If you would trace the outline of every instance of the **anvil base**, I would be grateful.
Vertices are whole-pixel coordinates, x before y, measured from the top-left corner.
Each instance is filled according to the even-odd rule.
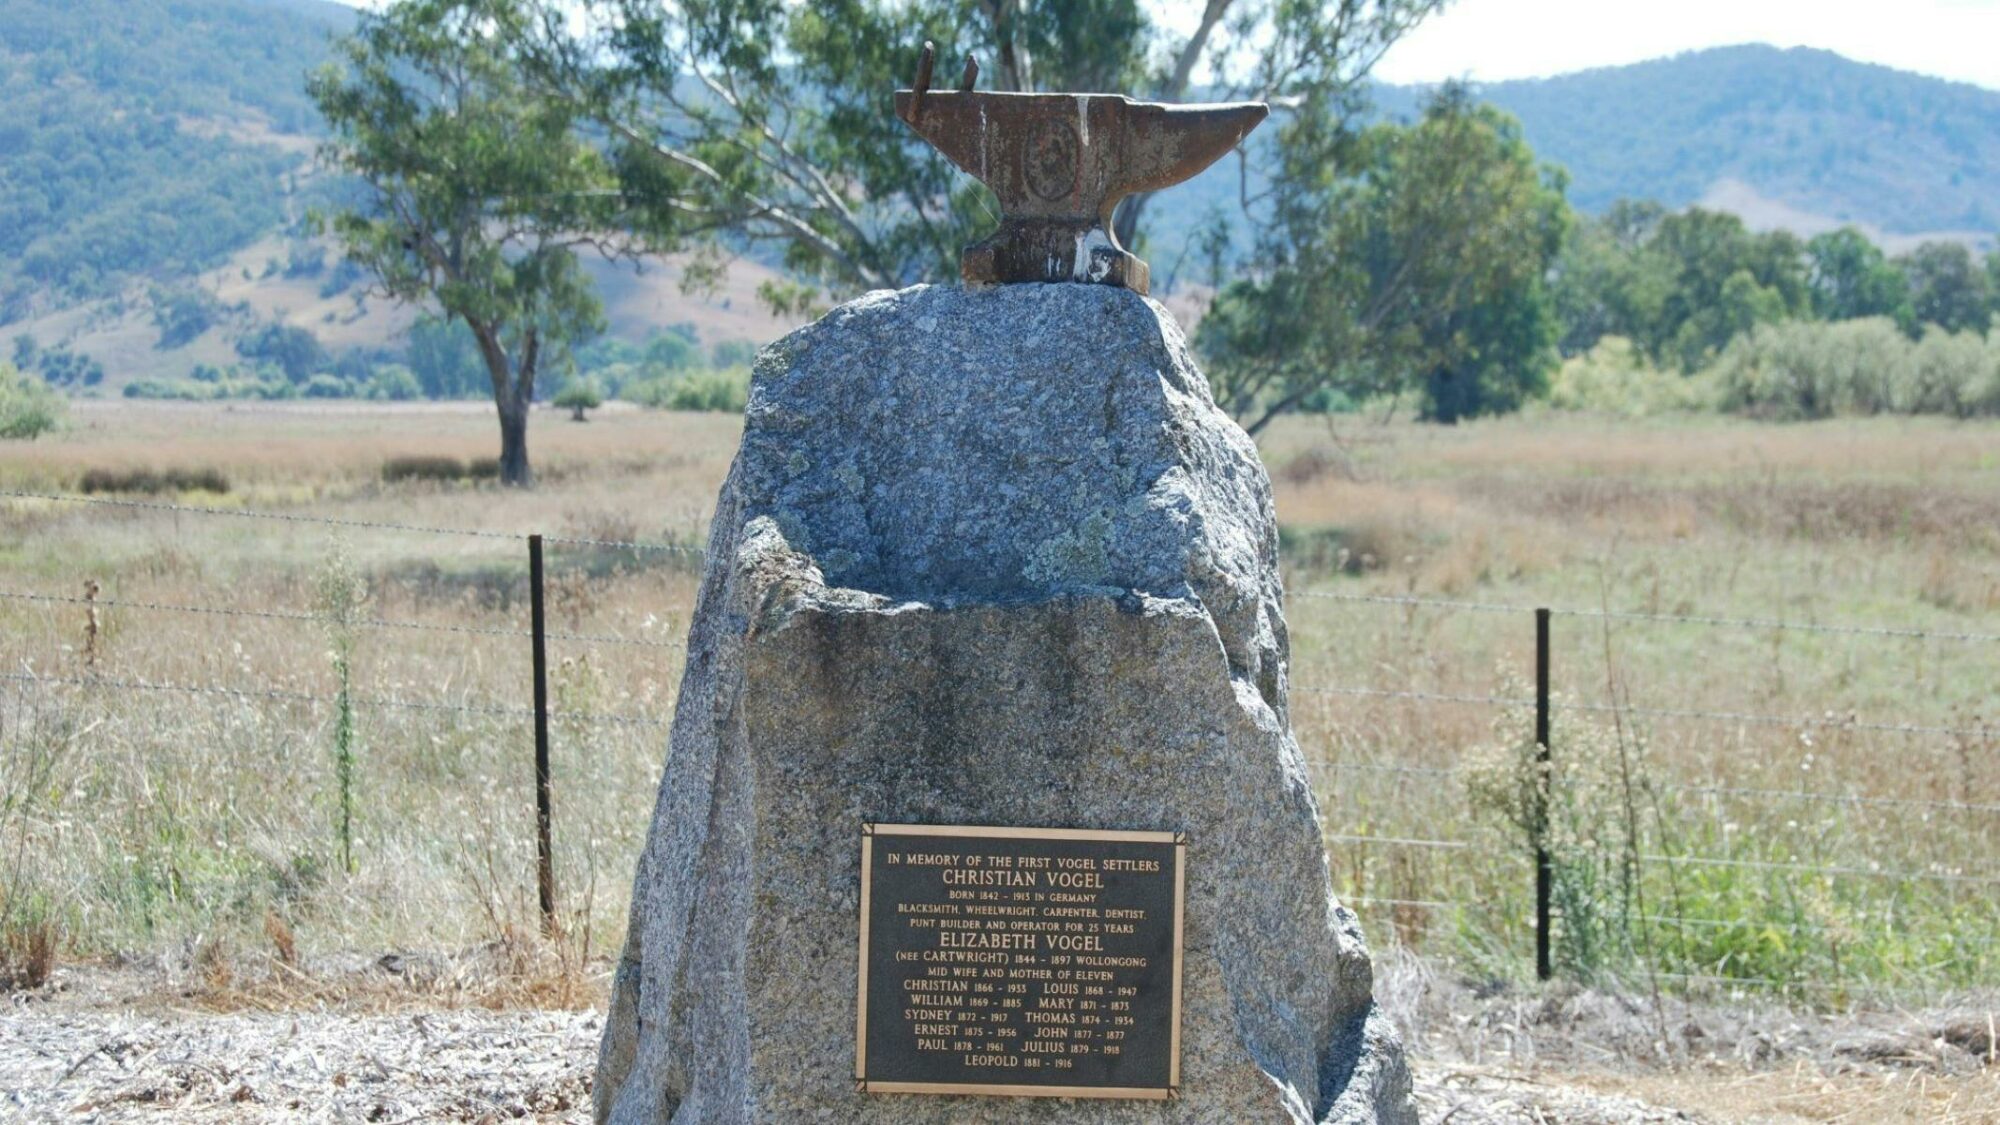
[[[1027,282],[1087,282],[1123,287],[1143,295],[1149,293],[1150,269],[1144,260],[1114,245],[1098,224],[1068,224],[1044,218],[1003,220],[1002,228],[989,238],[965,248],[961,258],[961,275],[968,286],[979,286]]]

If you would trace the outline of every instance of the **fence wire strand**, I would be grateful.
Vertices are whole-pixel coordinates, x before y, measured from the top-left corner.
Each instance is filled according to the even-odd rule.
[[[1641,854],[1636,857],[1641,862],[1671,865],[1678,864],[1875,878],[1909,882],[1923,880],[2000,885],[2000,876],[1972,875],[1956,872],[1914,871],[1775,861],[1751,860],[1699,855],[1671,855]],[[1372,835],[1327,834],[1325,838],[1334,842],[1378,844],[1394,847],[1437,850],[1463,850],[1478,847],[1476,842],[1467,840],[1414,838]]]
[[[0,497],[110,507],[169,513],[246,519],[380,531],[451,536],[520,542],[528,539],[525,533],[456,527],[422,525],[242,509],[224,508],[116,498],[0,489]],[[614,540],[544,535],[544,543],[595,548],[685,554],[693,557],[706,554],[702,548],[679,544],[631,540]]]
[[[1668,709],[1570,701],[1552,701],[1551,710],[1615,714],[1637,717],[1680,719],[1789,727],[1813,730],[1853,730],[1910,735],[1933,734],[1982,740],[2000,737],[2000,726],[1953,727],[1919,724],[1869,722],[1837,716],[1781,716],[1742,712],[1687,709]],[[1508,707],[1533,708],[1534,699],[1424,691],[1324,685],[1293,687],[1295,693]]]
[[[1972,643],[2000,643],[2000,634],[1952,630],[1925,630],[1900,627],[1837,623],[1818,623],[1765,618],[1747,618],[1694,614],[1667,614],[1551,606],[1553,616],[1646,623],[1675,624],[1768,631],[1783,631],[1887,638],[1943,640]],[[1300,590],[1291,596],[1344,603],[1445,609],[1481,613],[1533,615],[1537,606],[1409,596],[1358,594],[1329,591]]]
[[[14,591],[0,591],[0,599],[36,603],[68,604],[105,609],[121,609],[324,624],[337,624],[337,619],[325,615],[299,611],[241,609]],[[532,638],[531,631],[518,628],[473,626],[376,618],[357,618],[344,623],[355,628],[411,630],[494,637]],[[572,642],[669,649],[684,648],[682,641],[633,638],[610,634],[582,633],[550,630],[544,632],[545,638]]]
[[[335,697],[274,688],[240,688],[227,685],[186,684],[94,676],[64,676],[9,672],[0,674],[0,680],[31,686],[62,686],[139,691],[158,691],[238,699],[329,705],[339,702]],[[531,708],[483,704],[449,703],[357,696],[348,701],[356,709],[473,715],[531,720],[536,712]],[[667,720],[624,714],[550,709],[550,720],[574,720],[583,722],[666,728]]]
[[[2000,813],[2000,804],[1969,802],[1930,798],[1872,797],[1850,794],[1813,791],[1668,782],[1650,782],[1649,787],[1660,792],[1681,792],[1765,799],[1796,800],[1857,806],[1906,807],[1987,814]],[[1394,765],[1372,762],[1324,761],[1312,763],[1311,769],[1332,772],[1365,772],[1430,777],[1459,777],[1464,771],[1455,768]]]

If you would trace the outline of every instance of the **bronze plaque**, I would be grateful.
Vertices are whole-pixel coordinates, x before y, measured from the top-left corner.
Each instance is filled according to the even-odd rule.
[[[1186,837],[1176,833],[952,826],[866,824],[863,831],[855,1082],[861,1092],[1168,1099],[1179,1095],[1179,1050]]]

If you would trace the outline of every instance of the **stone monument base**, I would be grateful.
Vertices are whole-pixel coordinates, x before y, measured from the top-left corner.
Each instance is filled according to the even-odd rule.
[[[634,1123],[869,1122],[1414,1122],[1407,1072],[1394,1034],[1372,1002],[1369,959],[1354,915],[1335,904],[1307,771],[1286,719],[1288,661],[1268,479],[1247,436],[1218,411],[1165,311],[1127,290],[1081,285],[1020,285],[979,292],[930,288],[867,295],[769,348],[758,362],[742,448],[718,506],[656,818],[640,867],[597,1078],[599,1120]],[[877,823],[1164,831],[1187,837],[1178,1098],[1154,1101],[862,1094],[854,1080],[861,825]]]

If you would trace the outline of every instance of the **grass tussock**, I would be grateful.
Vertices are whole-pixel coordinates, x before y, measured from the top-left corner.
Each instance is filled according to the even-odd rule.
[[[194,492],[225,494],[230,491],[230,483],[223,471],[212,466],[154,468],[148,467],[96,468],[85,471],[77,480],[77,490],[86,495],[105,494],[155,495]]]
[[[48,982],[56,966],[60,934],[54,919],[34,910],[16,910],[9,904],[0,904],[0,991],[37,989]]]
[[[439,455],[399,455],[383,461],[380,475],[382,482],[390,485],[411,482],[450,483],[495,481],[500,473],[498,457],[468,459]]]
[[[170,970],[164,984],[181,999],[212,1012],[296,1010],[303,1007],[336,1008],[352,1013],[471,1008],[496,1009],[526,1008],[575,1010],[595,1005],[604,990],[610,967],[601,956],[587,955],[577,942],[509,928],[490,940],[452,952],[393,952],[374,957],[286,958],[283,948],[261,949],[224,939],[200,945],[185,966]]]

